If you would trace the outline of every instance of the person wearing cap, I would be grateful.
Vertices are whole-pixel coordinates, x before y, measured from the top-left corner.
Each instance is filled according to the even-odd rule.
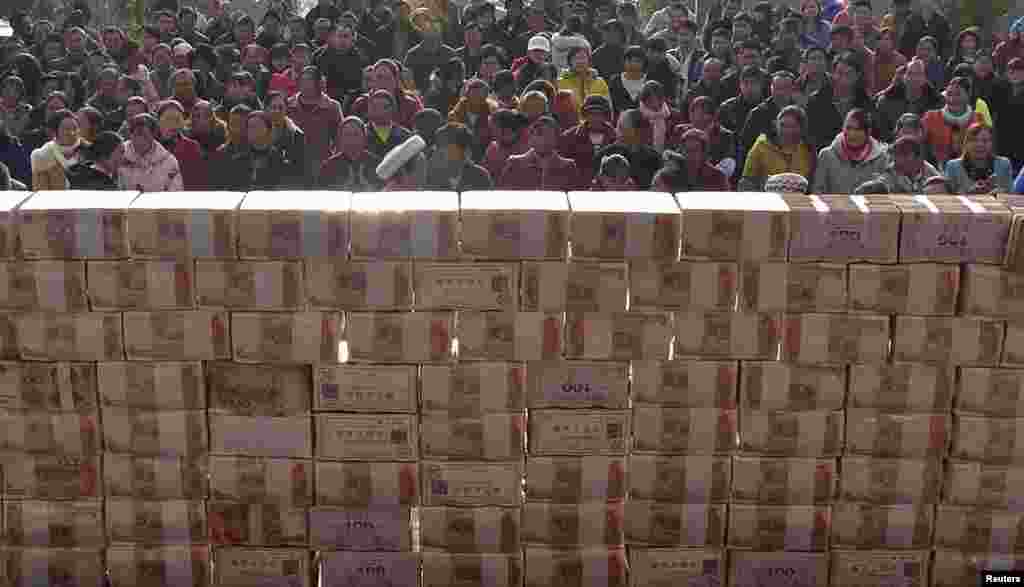
[[[604,80],[609,80],[614,76],[622,74],[625,60],[625,48],[624,41],[626,33],[624,24],[617,20],[609,20],[601,26],[603,38],[603,43],[595,49],[592,57],[593,65]]]
[[[322,166],[319,176],[319,187],[329,189],[360,192],[379,190],[383,185],[376,173],[377,166],[381,163],[381,158],[367,151],[367,125],[357,116],[347,116],[340,126],[334,153]]]
[[[133,190],[145,192],[183,191],[182,177],[177,159],[157,141],[159,123],[153,115],[146,113],[136,115],[127,121],[128,133],[123,163],[119,170],[119,187],[124,190]]]
[[[494,184],[489,172],[483,167],[472,162],[469,157],[474,142],[472,133],[466,126],[458,123],[449,123],[436,131],[436,148],[429,162],[426,185],[430,189],[464,191],[493,189]]]
[[[574,161],[560,156],[557,151],[559,136],[559,122],[550,116],[545,114],[531,124],[529,139],[530,149],[523,154],[510,157],[499,179],[498,186],[503,189],[524,190],[547,190],[564,191],[580,189],[579,174]]]
[[[595,156],[603,148],[614,143],[616,139],[616,131],[612,123],[613,117],[610,101],[603,96],[592,95],[587,97],[583,107],[582,123],[564,132],[561,137],[559,149],[560,154],[575,161],[582,185],[590,185],[594,177],[595,169]]]
[[[534,35],[528,42],[526,55],[516,60],[513,64],[512,69],[520,90],[524,90],[531,82],[538,78],[542,65],[549,62],[551,46],[549,39],[542,35]]]
[[[559,70],[572,69],[572,64],[569,58],[569,50],[581,47],[592,48],[585,35],[585,24],[583,18],[579,15],[574,14],[567,17],[562,28],[551,37],[551,60]]]
[[[595,95],[609,98],[609,92],[607,84],[591,66],[591,54],[589,46],[569,48],[568,55],[571,68],[562,74],[558,81],[558,90],[571,92],[577,108],[580,112],[587,97]]]
[[[201,148],[198,143],[183,134],[186,123],[186,113],[191,111],[184,109],[183,105],[174,100],[168,100],[158,106],[156,112],[159,126],[158,131],[158,139],[161,145],[177,158],[182,177],[182,182],[184,190],[198,190],[209,189],[209,169],[207,160],[202,156]]]
[[[423,189],[426,179],[427,164],[423,153],[427,145],[425,140],[418,135],[412,135],[402,143],[396,146],[388,152],[377,167],[376,172],[379,178],[385,184],[384,191],[413,191]]]
[[[485,81],[475,78],[468,81],[465,85],[464,95],[450,112],[448,118],[448,122],[466,125],[469,131],[471,140],[470,151],[470,156],[475,161],[481,160],[493,137],[493,130],[491,124],[491,116],[498,106],[489,98],[490,89]]]
[[[902,72],[898,72],[892,83],[875,97],[876,113],[876,122],[880,140],[891,142],[894,138],[897,122],[906,112],[920,116],[929,111],[939,109],[943,106],[943,97],[928,81],[925,62],[915,58],[904,67]]]
[[[505,165],[511,156],[525,153],[529,148],[525,130],[529,124],[529,119],[523,112],[507,109],[502,109],[495,112],[492,116],[492,121],[496,134],[495,138],[488,146],[481,164],[490,174],[492,179],[500,177]]]

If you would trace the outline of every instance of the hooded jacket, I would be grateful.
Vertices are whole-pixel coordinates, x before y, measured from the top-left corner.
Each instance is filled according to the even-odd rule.
[[[148,154],[142,155],[137,153],[132,143],[128,141],[125,145],[125,152],[123,164],[119,172],[119,188],[126,190],[136,190],[144,192],[158,192],[183,191],[183,180],[178,161],[173,154],[155,140]]]
[[[886,150],[882,143],[869,137],[871,147],[868,155],[863,162],[855,162],[845,159],[840,145],[841,137],[837,136],[829,146],[820,151],[813,183],[813,194],[838,194],[845,195],[853,193],[859,186],[885,172],[889,163]]]

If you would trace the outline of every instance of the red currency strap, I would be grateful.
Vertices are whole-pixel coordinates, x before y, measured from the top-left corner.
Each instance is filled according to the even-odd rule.
[[[321,334],[324,340],[327,341],[332,340],[336,335],[336,331],[334,321],[330,315],[324,315],[321,327]]]
[[[405,464],[401,466],[399,473],[399,482],[400,496],[402,503],[414,503],[417,497],[418,489],[418,485],[415,465]]]
[[[617,534],[622,531],[624,515],[624,504],[621,502],[608,504],[606,512],[606,529]]]
[[[209,515],[208,523],[211,542],[222,544],[227,542],[226,524],[222,514],[218,512],[211,512]]]
[[[560,326],[558,318],[552,317],[545,318],[543,334],[543,353],[546,358],[560,354]],[[577,325],[578,328],[583,328],[582,319]]]
[[[831,524],[830,510],[824,509],[826,510],[816,511],[814,523],[816,531],[828,532]]]
[[[731,292],[735,289],[736,277],[734,270],[728,266],[722,266],[719,270],[719,290]]]
[[[719,430],[731,433],[735,433],[737,430],[735,412],[727,410],[721,410],[719,417]]]
[[[614,548],[609,550],[608,555],[608,575],[609,579],[625,576],[626,572],[626,565],[624,551],[620,548]]]
[[[608,475],[609,485],[621,486],[625,481],[625,471],[621,462],[616,460],[609,463],[608,470]]]
[[[80,468],[80,495],[83,497],[95,497],[97,492],[97,480],[98,476],[95,465],[91,463],[83,463]]]
[[[307,479],[307,473],[305,464],[301,463],[295,463],[291,469],[292,484],[297,485],[305,483]]]
[[[431,341],[432,355],[436,357],[443,356],[450,345],[450,341],[447,323],[443,320],[438,319],[431,321],[430,331],[431,335]]]
[[[226,329],[220,314],[215,314],[211,320],[211,335],[214,340],[224,339],[226,333]]]
[[[820,463],[816,466],[815,477],[817,482],[822,483],[831,483],[833,474],[832,467],[828,464],[824,463]]]
[[[518,366],[514,366],[509,369],[508,375],[509,377],[509,385],[512,390],[518,390],[522,388],[524,384],[524,376],[522,367]]]
[[[930,441],[932,449],[941,450],[946,446],[946,417],[937,415],[930,418]]]
[[[175,276],[176,280],[176,287],[181,290],[189,290],[191,286],[191,279],[187,268],[179,268],[176,272]]]
[[[945,282],[948,288],[952,290],[956,289],[959,281],[958,272],[954,270],[944,272],[944,276]]]
[[[721,389],[730,389],[730,394],[721,403],[720,408],[725,409],[735,409],[736,405],[735,394],[731,392],[735,387],[735,382],[736,378],[735,367],[731,365],[721,365],[718,370],[718,387]]]
[[[800,318],[796,317],[787,317],[785,321],[784,346],[787,350],[787,354],[794,356],[800,356],[802,333],[802,323]],[[774,319],[772,323],[778,323]],[[779,330],[776,328],[776,335]]]

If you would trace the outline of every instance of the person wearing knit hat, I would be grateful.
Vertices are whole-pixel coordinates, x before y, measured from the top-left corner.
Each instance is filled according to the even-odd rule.
[[[520,110],[528,119],[531,123],[540,117],[548,113],[548,99],[544,94],[538,91],[530,91],[523,95],[520,101]]]
[[[472,162],[469,156],[474,143],[474,136],[470,129],[463,124],[451,122],[439,129],[436,134],[437,149],[430,161],[426,184],[429,189],[464,191],[493,189],[494,185],[489,173],[486,169]]]
[[[376,169],[377,176],[385,183],[385,191],[401,191],[421,189],[425,182],[426,167],[422,153],[426,147],[426,141],[418,135],[413,135],[387,153]]]
[[[617,133],[612,123],[612,110],[610,101],[604,96],[592,95],[587,97],[583,105],[582,122],[564,132],[561,138],[559,152],[564,156],[574,160],[579,171],[581,184],[590,185],[595,175],[595,156],[602,148],[615,142]]]
[[[799,174],[787,172],[773,175],[768,177],[764,185],[764,191],[773,193],[784,194],[806,194],[809,189],[809,182],[805,177]]]
[[[191,68],[192,54],[195,50],[189,43],[182,41],[174,45],[172,49],[172,58],[174,67],[178,69],[185,68]]]

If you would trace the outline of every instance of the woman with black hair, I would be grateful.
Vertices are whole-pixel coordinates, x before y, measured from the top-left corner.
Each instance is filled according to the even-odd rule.
[[[47,118],[46,127],[50,140],[31,153],[32,187],[34,191],[53,190],[65,190],[69,187],[66,171],[79,161],[81,142],[78,123],[73,112],[65,108],[54,113]]]
[[[103,131],[97,135],[96,140],[90,145],[82,149],[82,161],[70,167],[67,174],[71,189],[81,190],[104,191],[118,189],[118,173],[124,154],[124,145],[121,136],[111,131]]]
[[[30,53],[26,52],[16,54],[11,60],[10,70],[15,73],[22,80],[24,89],[24,100],[33,104],[37,102],[42,98],[41,91],[41,83],[43,75],[42,67],[38,59]]]

